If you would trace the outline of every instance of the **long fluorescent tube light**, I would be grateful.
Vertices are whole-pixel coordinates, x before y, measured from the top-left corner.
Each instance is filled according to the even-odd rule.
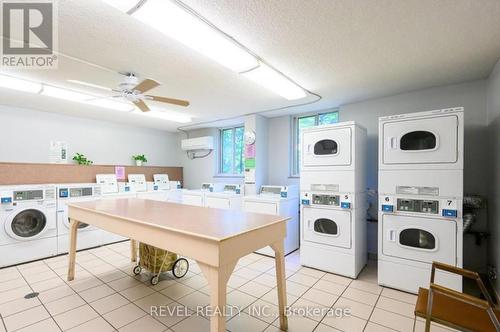
[[[96,97],[91,95],[90,95],[70,90],[56,87],[52,86],[44,85],[41,93],[39,94],[43,95],[66,100],[78,102],[86,102],[92,99]]]
[[[258,84],[264,87],[289,100],[294,100],[306,97],[306,93],[304,89],[300,87],[278,72],[270,67],[263,63],[260,63],[259,67],[247,72],[241,74],[244,76]]]
[[[39,93],[43,86],[39,83],[29,81],[8,76],[0,75],[0,87],[24,92],[33,93]]]
[[[82,85],[89,87],[95,88],[108,91],[112,91],[112,89],[110,88],[95,84],[82,81],[70,79],[69,78],[68,82],[77,84]]]
[[[154,109],[148,112],[143,112],[139,110],[136,110],[131,113],[135,114],[148,117],[155,118],[168,121],[180,123],[188,123],[192,121],[191,117],[187,115],[177,113],[168,111],[165,111],[155,110]]]
[[[118,111],[127,112],[131,112],[136,108],[133,104],[121,102],[113,100],[101,98],[97,98],[99,99],[95,99],[85,102],[87,104],[95,106],[100,107],[106,108]]]
[[[171,1],[167,0],[148,0],[130,15],[144,23],[154,28],[168,36],[201,53],[233,71],[240,72],[250,70],[258,65],[256,58],[236,43],[198,17]],[[120,9],[123,6],[117,6],[115,0],[103,0],[107,3]]]

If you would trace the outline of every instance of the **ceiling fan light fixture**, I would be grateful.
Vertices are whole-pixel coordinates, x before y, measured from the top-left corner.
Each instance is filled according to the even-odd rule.
[[[132,13],[131,16],[204,55],[232,70],[238,72],[246,71],[257,66],[258,62],[256,58],[246,50],[205,21],[176,4],[171,1],[165,0],[148,0]]]
[[[0,87],[24,92],[33,93],[39,93],[42,89],[42,84],[22,79],[4,75],[0,75]]]
[[[260,63],[258,67],[248,72],[242,73],[242,75],[260,85],[289,100],[294,100],[303,98],[307,96],[307,94],[305,90],[277,71],[263,63]]]

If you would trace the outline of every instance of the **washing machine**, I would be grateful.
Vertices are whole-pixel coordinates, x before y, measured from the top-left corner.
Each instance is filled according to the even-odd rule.
[[[262,185],[258,195],[252,195],[244,196],[242,208],[244,212],[248,212],[275,215],[291,218],[287,223],[287,235],[284,242],[284,250],[286,255],[298,249],[299,247],[299,223],[298,212],[299,206],[298,187],[294,185],[286,186]],[[256,251],[258,253],[273,257],[275,256],[274,251],[268,246]]]
[[[463,108],[456,107],[439,110],[383,117],[379,121],[379,202],[378,225],[378,281],[380,285],[395,288],[414,293],[418,292],[419,287],[428,287],[432,261],[438,261],[459,267],[463,266],[463,218],[462,214],[463,192],[464,128]],[[462,287],[462,278],[439,270],[436,275],[438,284],[461,291]]]
[[[301,192],[301,246],[300,259],[301,265],[353,278],[357,277],[367,262],[366,209],[366,193],[344,193],[321,190],[325,187],[313,187],[316,191]]]
[[[160,201],[178,203],[182,202],[182,192],[181,185],[179,181],[169,181],[168,174],[153,174],[154,182],[147,182],[147,192],[137,192],[137,197],[140,198]]]
[[[68,218],[68,204],[72,203],[96,200],[101,198],[101,187],[97,184],[85,184],[79,183],[77,184],[66,184],[57,186],[57,232],[58,254],[63,254],[69,252],[69,236],[70,222]],[[104,231],[91,225],[81,223],[79,226],[78,233],[77,250],[81,250],[98,246],[102,244],[102,236]]]
[[[242,208],[243,192],[240,184],[225,184],[223,190],[220,192],[209,192],[205,194],[205,207],[235,210],[241,210]]]
[[[57,233],[56,210],[56,189],[54,185],[25,185],[21,186],[0,186],[0,267],[12,265],[43,258],[49,257],[57,254]]]
[[[184,204],[205,207],[205,194],[211,192],[221,192],[224,187],[224,183],[202,183],[201,189],[191,190],[186,189],[182,191],[182,204]]]
[[[144,174],[128,174],[128,184],[133,192],[139,193],[140,192],[147,192],[148,190],[147,182]]]
[[[133,198],[137,198],[137,195],[133,188],[129,183],[125,182],[118,182],[115,174],[96,174],[96,181],[101,187],[102,199]],[[128,238],[109,232],[103,230],[102,237],[102,244],[108,244],[120,241],[128,240]]]

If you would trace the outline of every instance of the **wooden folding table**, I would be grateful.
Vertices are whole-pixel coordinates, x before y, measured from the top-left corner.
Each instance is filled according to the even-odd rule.
[[[280,324],[282,330],[287,331],[287,319],[285,315],[286,299],[286,287],[283,244],[286,233],[286,223],[288,218],[277,216],[201,207],[132,198],[100,200],[69,204],[70,238],[68,281],[74,280],[75,274],[76,244],[79,224],[84,223],[130,238],[133,256],[136,252],[136,241],[152,245],[196,260],[209,284],[212,310],[216,309],[223,314],[210,316],[210,326],[212,332],[225,330],[226,286],[239,258],[268,245],[275,251],[275,258]]]

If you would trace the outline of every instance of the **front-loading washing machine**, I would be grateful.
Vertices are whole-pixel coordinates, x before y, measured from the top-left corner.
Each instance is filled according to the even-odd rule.
[[[56,189],[54,185],[24,185],[20,186],[0,186],[0,267],[17,264],[33,260],[49,257],[57,254],[57,233],[56,210]]]
[[[241,210],[242,208],[243,192],[240,184],[225,184],[223,190],[220,192],[209,192],[205,194],[205,207],[225,209],[234,210]]]
[[[118,182],[115,174],[96,174],[96,181],[101,187],[102,199],[132,198],[136,198],[137,195],[132,186],[128,183],[122,182]],[[120,235],[102,230],[102,244],[108,244],[121,241],[127,240],[129,239]]]
[[[283,216],[291,219],[287,223],[286,237],[284,243],[284,251],[286,255],[298,249],[300,240],[299,237],[299,225],[298,210],[299,206],[298,195],[298,189],[296,185],[284,186],[262,185],[258,195],[252,195],[244,196],[242,208],[244,212],[248,212]],[[274,257],[275,255],[274,251],[268,246],[256,251],[258,253]]]
[[[193,190],[186,189],[182,191],[182,204],[192,205],[196,206],[205,207],[205,197],[206,193],[213,192],[221,192],[224,187],[224,183],[202,183],[201,188]]]
[[[75,183],[77,184],[66,184],[57,186],[57,224],[58,254],[68,253],[69,249],[69,238],[70,222],[68,216],[68,204],[72,203],[96,200],[101,198],[101,187],[97,184],[93,183],[89,184]],[[102,244],[102,237],[103,231],[91,225],[83,223],[80,223],[78,233],[77,250],[81,250],[98,246]]]

